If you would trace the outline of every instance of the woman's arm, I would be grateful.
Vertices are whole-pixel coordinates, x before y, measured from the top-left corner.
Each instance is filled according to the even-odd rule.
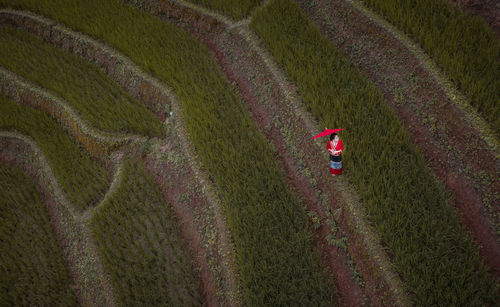
[[[343,143],[340,139],[335,149],[334,151],[333,149],[333,155],[338,155],[342,153],[344,148],[343,145]]]
[[[337,150],[338,154],[341,154],[343,152],[344,148],[342,140],[339,140],[339,143],[337,147],[339,149]]]

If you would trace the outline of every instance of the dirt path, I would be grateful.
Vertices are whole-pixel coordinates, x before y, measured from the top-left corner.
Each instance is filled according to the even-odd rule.
[[[471,110],[461,106],[454,91],[442,75],[428,63],[429,59],[419,55],[419,48],[404,39],[402,34],[394,35],[395,29],[388,30],[388,25],[376,20],[373,14],[367,15],[366,10],[358,9],[360,4],[354,1],[346,0],[327,1],[323,0],[306,1],[300,0],[299,3],[310,19],[318,25],[322,33],[351,61],[378,86],[397,113],[430,167],[452,195],[452,203],[457,209],[465,228],[470,232],[478,247],[481,255],[489,266],[493,275],[500,276],[500,246],[499,242],[500,218],[499,194],[500,190],[500,158],[498,140],[485,129],[486,124]]]
[[[48,19],[26,12],[7,10],[0,10],[0,23],[5,23],[20,27],[37,35],[46,41],[72,52],[100,66],[108,76],[116,82],[133,97],[143,102],[164,124],[170,135],[167,139],[156,139],[146,142],[138,137],[128,142],[137,151],[136,147],[153,149],[144,151],[141,158],[145,159],[148,170],[156,180],[166,198],[171,203],[180,226],[180,233],[186,248],[191,256],[195,274],[199,271],[200,289],[204,302],[207,306],[226,305],[239,305],[237,277],[233,263],[234,251],[229,234],[225,227],[225,222],[220,211],[216,195],[196,160],[183,128],[180,107],[178,101],[170,88],[145,73],[127,58],[105,45],[89,37],[71,30]],[[81,218],[86,224],[91,217],[93,210],[88,210]],[[98,134],[92,130],[89,135],[96,139]],[[171,109],[174,114],[174,118],[166,118]],[[181,164],[176,164],[169,160],[185,161]],[[132,148],[127,146],[126,151]]]
[[[270,56],[263,56],[263,51],[256,38],[248,28],[248,19],[235,23],[228,19],[190,4],[186,5],[182,2],[143,1],[141,6],[171,22],[186,29],[207,46],[224,73],[245,102],[254,121],[276,149],[276,157],[282,165],[290,185],[297,193],[306,206],[313,223],[317,228],[315,232],[315,242],[322,252],[326,267],[330,269],[338,290],[337,297],[339,304],[346,306],[374,305],[378,306],[397,305],[409,305],[409,301],[403,291],[399,278],[391,269],[385,254],[364,219],[359,201],[343,179],[333,180],[328,175],[328,161],[322,150],[324,144],[313,143],[310,134],[318,128],[313,119],[299,107],[298,96],[293,85],[288,82],[275,63],[271,65],[272,60]]]

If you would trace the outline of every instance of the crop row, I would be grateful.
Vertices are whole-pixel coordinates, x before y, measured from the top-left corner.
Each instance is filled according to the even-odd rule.
[[[306,107],[316,118],[321,126],[344,128],[342,134],[346,148],[344,163],[349,180],[353,182],[365,205],[366,211],[392,256],[397,269],[418,305],[450,305],[475,306],[493,302],[498,298],[497,285],[489,276],[487,270],[470,238],[462,228],[443,188],[426,166],[421,154],[414,147],[406,131],[375,85],[363,77],[342,55],[307,19],[296,3],[289,0],[271,0],[267,6],[259,8],[253,16],[251,26],[257,33],[288,75],[298,87]]]
[[[500,135],[500,41],[494,32],[481,18],[468,14],[453,6],[447,0],[364,0],[368,5],[383,15],[392,23],[415,39],[469,98],[471,103],[490,124],[496,133]]]
[[[30,81],[48,90],[52,93],[66,100],[69,104],[95,127],[107,132],[130,133],[136,133],[149,136],[161,136],[160,123],[150,110],[141,103],[133,99],[94,65],[82,59],[71,53],[44,42],[38,37],[23,30],[3,25],[0,29],[0,65]]]
[[[189,306],[201,304],[197,283],[194,277],[189,259],[183,249],[176,225],[168,207],[151,177],[146,174],[142,163],[128,160],[124,164],[123,177],[120,185],[106,201],[99,206],[91,222],[93,235],[96,239],[106,269],[110,274],[115,293],[122,305],[137,306],[158,306],[162,305]]]
[[[187,131],[200,159],[216,185],[223,203],[223,210],[235,242],[244,300],[251,305],[276,304],[318,304],[332,301],[332,285],[313,245],[312,234],[305,211],[295,195],[289,191],[282,171],[276,163],[273,150],[265,138],[254,126],[241,102],[220,72],[206,48],[183,31],[148,14],[114,0],[102,1],[73,1],[69,3],[61,0],[45,1],[24,0],[20,1],[0,0],[1,6],[26,9],[39,13],[106,42],[122,52],[147,71],[173,87],[179,98]]]
[[[69,198],[78,208],[83,209],[95,204],[98,200],[103,195],[107,185],[107,174],[104,168],[91,159],[87,153],[81,151],[78,145],[74,143],[61,126],[54,119],[43,113],[30,107],[25,106],[12,101],[0,94],[0,130],[9,131],[16,131],[32,138],[39,146],[46,157],[60,185],[67,194]]]
[[[0,251],[0,304],[4,306],[77,306],[76,296],[70,286],[70,279],[52,229],[46,209],[31,179],[16,167],[0,164]]]

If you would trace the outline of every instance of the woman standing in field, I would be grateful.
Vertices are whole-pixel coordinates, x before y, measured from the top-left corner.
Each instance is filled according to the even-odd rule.
[[[330,135],[330,140],[327,144],[327,147],[326,147],[330,154],[330,171],[333,176],[339,175],[342,174],[342,153],[343,149],[344,149],[342,140],[340,140],[339,136],[335,133],[334,133]]]

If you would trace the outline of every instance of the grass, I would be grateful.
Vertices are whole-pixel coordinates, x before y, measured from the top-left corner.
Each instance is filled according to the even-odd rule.
[[[68,196],[70,201],[76,205],[79,209],[84,209],[96,203],[102,196],[107,186],[107,175],[106,171],[81,150],[70,138],[56,121],[47,115],[30,107],[25,106],[12,101],[0,95],[0,130],[15,131],[33,138],[47,159],[56,178],[61,187]]]
[[[187,0],[188,2],[192,2],[220,12],[225,15],[230,16],[237,20],[242,19],[246,17],[250,14],[252,10],[259,6],[264,0],[243,0],[239,1],[227,0]]]
[[[58,247],[55,237],[52,230],[46,209],[31,179],[18,168],[0,164],[0,251],[0,305],[7,306],[78,306],[75,295],[70,287],[71,281],[65,266],[62,254]]]
[[[141,103],[132,98],[95,66],[71,53],[44,42],[38,37],[23,30],[3,25],[0,29],[0,64],[13,72],[63,98],[94,126],[107,132],[132,133],[151,136],[161,136],[161,125],[158,119]]]
[[[322,126],[344,128],[342,135],[346,149],[343,161],[349,180],[353,182],[365,205],[365,209],[388,250],[407,288],[416,299],[416,305],[469,306],[483,306],[498,301],[498,284],[488,273],[488,269],[482,261],[472,241],[462,228],[442,186],[426,166],[421,154],[414,147],[406,131],[375,85],[362,76],[320,32],[307,18],[295,2],[286,0],[272,0],[269,4],[257,10],[252,18],[251,25],[298,88],[307,108],[316,118]]]
[[[457,86],[463,92],[467,95],[471,103],[490,124],[496,133],[500,135],[500,41],[491,28],[479,17],[468,14],[444,0],[412,0],[408,1],[394,0],[363,0],[369,6],[384,16],[390,22],[417,41]]]
[[[186,128],[202,163],[216,185],[223,204],[223,210],[235,242],[238,268],[242,287],[242,298],[248,305],[333,305],[333,285],[314,246],[311,229],[305,210],[295,194],[291,193],[285,181],[284,173],[276,163],[273,150],[265,138],[254,126],[244,106],[235,94],[205,47],[185,32],[149,14],[117,1],[78,0],[69,2],[61,0],[0,0],[0,6],[30,10],[39,13],[106,42],[130,58],[147,71],[173,87],[179,99]]]
[[[194,277],[189,259],[184,251],[175,221],[152,178],[145,173],[142,163],[127,160],[124,167],[122,183],[108,200],[99,207],[92,220],[93,235],[97,240],[101,256],[104,261],[105,269],[110,273],[113,287],[121,304],[128,306],[188,306],[201,305],[201,300],[198,291],[198,285]]]

